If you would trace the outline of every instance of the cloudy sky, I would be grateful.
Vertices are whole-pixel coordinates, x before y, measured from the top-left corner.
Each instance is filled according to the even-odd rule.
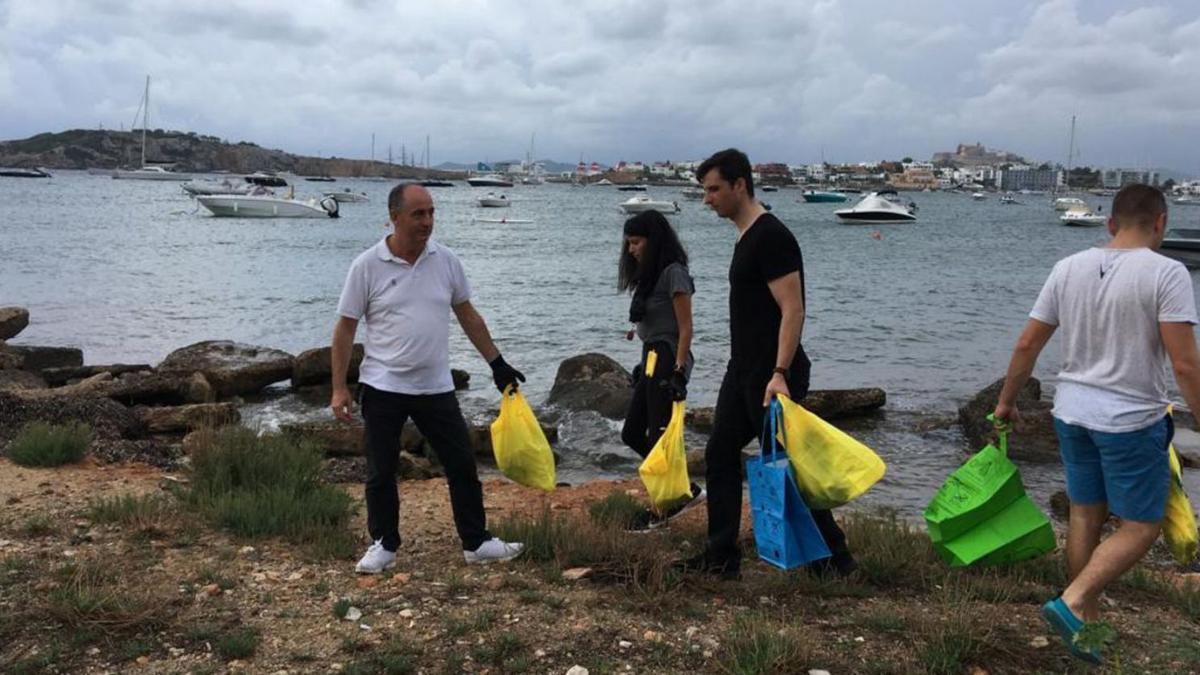
[[[1076,164],[1168,167],[1200,175],[1200,4],[1194,0],[1151,0],[1141,3],[1100,0],[782,0],[557,0],[404,2],[365,0],[0,0],[0,139],[79,127],[130,128],[147,73],[151,76],[151,126],[190,130],[306,154],[370,157],[373,132],[377,159],[431,141],[433,163],[522,157],[536,132],[536,156],[570,162],[701,158],[720,146],[739,145],[756,161],[861,161],[910,155],[921,159],[961,142],[978,141],[1038,159],[1066,161],[1070,116],[1078,115]]]

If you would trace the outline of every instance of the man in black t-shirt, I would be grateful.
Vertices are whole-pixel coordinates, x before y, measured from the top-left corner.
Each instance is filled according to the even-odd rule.
[[[805,314],[803,259],[799,245],[789,229],[755,200],[750,162],[745,154],[733,148],[718,152],[701,164],[696,174],[705,192],[704,200],[719,216],[732,220],[739,234],[729,269],[731,356],[718,396],[713,430],[705,450],[708,499],[708,540],[705,552],[684,562],[684,567],[728,578],[739,577],[741,552],[738,541],[741,520],[743,471],[742,448],[760,435],[767,407],[777,393],[798,401],[808,393],[811,364],[800,343]],[[847,574],[857,566],[847,548],[844,535],[829,510],[813,510],[813,516],[834,557],[809,566],[812,572]]]

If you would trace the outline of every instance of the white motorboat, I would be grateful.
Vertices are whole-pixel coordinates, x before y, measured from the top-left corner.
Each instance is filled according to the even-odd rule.
[[[634,214],[654,210],[664,213],[676,213],[680,210],[677,203],[673,202],[652,199],[645,195],[637,195],[620,204],[620,208],[626,213]]]
[[[1177,205],[1181,205],[1200,206],[1200,197],[1194,196],[1184,195],[1173,200],[1173,203]]]
[[[702,200],[705,194],[703,188],[692,186],[690,187],[686,187],[681,190],[681,193],[685,199],[692,200]]]
[[[603,187],[615,185],[609,180],[605,178],[594,183],[595,186]]]
[[[288,184],[285,179],[272,172],[257,171],[244,176],[245,182],[266,187],[286,187]]]
[[[978,201],[986,199],[986,195],[981,192],[976,192],[971,195],[973,199]]]
[[[1053,203],[1055,210],[1059,211],[1088,210],[1089,208],[1086,202],[1080,198],[1072,197],[1061,197],[1055,199]]]
[[[346,188],[341,191],[330,191],[322,193],[325,197],[329,197],[340,203],[368,202],[370,197],[364,192],[352,192],[350,188]]]
[[[762,185],[758,188],[763,192],[777,192],[779,188],[777,186],[769,185]]]
[[[1000,197],[999,202],[1002,204],[1014,205],[1021,204],[1012,196],[1007,194]]]
[[[180,187],[186,193],[192,196],[227,194],[252,194],[257,186],[245,182],[235,183],[227,179],[221,181],[207,180],[194,180],[183,183]]]
[[[52,177],[50,173],[44,170],[37,168],[0,168],[0,176],[7,177],[34,178],[47,178]]]
[[[485,196],[478,198],[477,202],[480,207],[497,208],[505,208],[510,207],[511,203],[504,194],[498,195],[492,192],[488,192]]]
[[[188,174],[178,173],[169,171],[162,166],[145,166],[139,169],[129,170],[117,169],[112,172],[112,179],[148,180],[157,181],[188,181],[192,180],[192,176]]]
[[[870,224],[908,222],[916,221],[917,206],[911,202],[904,204],[895,191],[887,190],[866,194],[853,208],[835,211],[835,215],[844,223],[865,223]]]
[[[1078,209],[1068,210],[1060,216],[1060,221],[1065,225],[1079,227],[1090,227],[1099,226],[1105,224],[1108,220],[1107,216],[1091,212],[1090,209]]]
[[[513,187],[513,182],[495,173],[478,176],[474,176],[467,178],[468,185],[475,187]]]
[[[269,195],[201,195],[196,198],[199,203],[212,212],[214,216],[259,218],[264,217],[297,218],[338,218],[338,201],[330,197],[325,197],[320,200],[313,199],[305,200]]]

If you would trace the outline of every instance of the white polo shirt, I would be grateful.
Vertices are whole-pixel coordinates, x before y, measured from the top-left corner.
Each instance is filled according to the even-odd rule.
[[[452,251],[430,239],[416,262],[412,264],[391,254],[385,239],[358,256],[350,267],[338,306],[338,314],[365,323],[365,357],[360,369],[360,381],[383,391],[407,394],[439,394],[454,391],[449,364],[449,330],[451,307],[470,299],[470,287],[460,261]]]

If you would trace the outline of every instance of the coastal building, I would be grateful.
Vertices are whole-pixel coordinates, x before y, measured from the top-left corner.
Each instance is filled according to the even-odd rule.
[[[1003,190],[1008,191],[1030,190],[1035,191],[1051,191],[1063,184],[1063,171],[1056,169],[1043,169],[1024,166],[1018,168],[1011,168],[995,172],[1000,175],[995,183]]]
[[[1159,173],[1152,170],[1118,169],[1105,169],[1102,173],[1102,186],[1107,189],[1118,189],[1126,185],[1134,183],[1140,183],[1157,186],[1159,182]]]
[[[905,166],[904,170],[898,174],[892,174],[888,176],[888,184],[895,189],[906,190],[914,190],[935,189],[939,187],[938,179],[934,172],[932,164],[926,163],[912,163]]]
[[[755,165],[754,172],[756,180],[772,184],[791,183],[791,171],[787,165],[782,163],[764,163]]]
[[[1008,163],[1023,163],[1024,159],[1013,153],[1000,150],[989,150],[978,142],[972,145],[959,144],[954,152],[937,152],[933,154],[931,162],[937,165],[958,167],[997,166]]]

